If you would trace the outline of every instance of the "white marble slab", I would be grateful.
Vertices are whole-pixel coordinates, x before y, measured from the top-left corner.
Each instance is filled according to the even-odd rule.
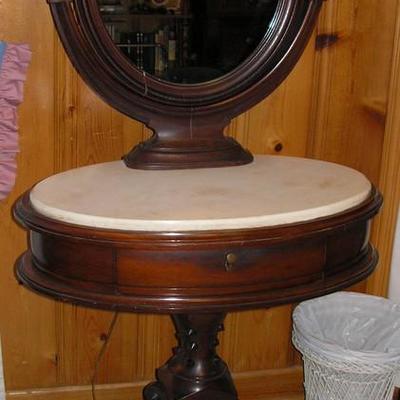
[[[306,221],[339,213],[363,202],[370,195],[371,183],[359,172],[337,164],[307,159],[277,156],[257,156],[252,164],[236,167],[205,169],[162,171],[149,171],[128,169],[121,161],[99,164],[72,170],[50,177],[34,187],[30,196],[33,207],[40,213],[53,219],[79,225],[121,230],[160,231],[218,230],[263,227]]]

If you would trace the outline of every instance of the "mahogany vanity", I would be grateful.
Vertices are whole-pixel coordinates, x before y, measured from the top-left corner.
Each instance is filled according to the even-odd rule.
[[[263,0],[251,2],[246,7],[259,7],[254,15],[265,11],[269,18],[265,33],[243,61],[230,69],[217,69],[220,75],[211,80],[191,83],[171,82],[167,77],[187,75],[176,70],[188,67],[190,71],[211,70],[206,64],[207,55],[190,57],[190,52],[202,53],[195,45],[174,60],[175,76],[170,70],[160,77],[143,69],[145,48],[159,48],[162,43],[147,46],[135,43],[132,47],[143,59],[134,63],[116,44],[99,6],[95,0],[48,0],[55,23],[66,50],[78,71],[98,94],[120,111],[143,122],[155,132],[152,138],[134,148],[123,160],[84,167],[53,176],[41,182],[19,199],[14,208],[16,219],[30,231],[29,249],[17,262],[16,275],[21,282],[38,293],[79,305],[117,311],[171,314],[177,332],[178,346],[170,360],[157,371],[157,380],[144,389],[145,400],[211,399],[234,400],[237,394],[227,366],[216,354],[217,338],[227,312],[260,308],[299,301],[345,288],[367,277],[377,265],[377,254],[368,241],[370,223],[382,204],[381,196],[362,174],[349,168],[321,161],[275,156],[253,156],[232,139],[223,136],[223,130],[232,118],[246,110],[273,91],[287,75],[299,57],[311,33],[321,4],[320,0]],[[181,10],[168,8],[168,0],[164,9],[146,9],[160,19],[190,19],[195,6],[188,0]],[[189,36],[195,36],[194,25],[188,25]],[[219,32],[225,32],[227,22],[220,22]],[[183,65],[199,59],[201,65]],[[229,52],[220,56],[226,59],[234,56]],[[177,58],[184,64],[176,67]]]

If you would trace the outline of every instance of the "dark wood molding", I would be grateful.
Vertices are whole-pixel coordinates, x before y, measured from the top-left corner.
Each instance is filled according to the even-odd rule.
[[[271,93],[288,75],[302,53],[314,27],[322,0],[280,0],[274,17],[262,41],[250,57],[230,73],[212,81],[200,84],[188,85],[170,83],[146,74],[134,66],[117,48],[108,34],[101,17],[96,0],[72,0],[67,2],[49,1],[51,12],[62,42],[72,62],[83,78],[105,101],[123,113],[144,123],[155,133],[152,139],[134,148],[125,158],[128,167],[146,169],[195,168],[245,164],[252,161],[251,155],[236,142],[223,136],[223,130],[233,118],[256,104]]]

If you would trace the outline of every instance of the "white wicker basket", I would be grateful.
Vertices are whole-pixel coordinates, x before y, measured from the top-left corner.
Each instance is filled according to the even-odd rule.
[[[400,307],[390,301],[372,296],[345,292],[327,296],[300,304],[294,312],[293,343],[303,356],[306,400],[392,400],[395,379],[400,369]]]

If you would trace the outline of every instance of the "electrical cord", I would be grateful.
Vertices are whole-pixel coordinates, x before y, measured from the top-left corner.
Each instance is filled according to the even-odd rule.
[[[91,388],[92,400],[96,400],[96,393],[95,395],[96,387],[96,382],[99,368],[103,357],[108,345],[116,324],[117,320],[118,320],[119,312],[115,312],[112,319],[107,332],[106,336],[99,352],[96,358],[92,377],[91,382]]]

